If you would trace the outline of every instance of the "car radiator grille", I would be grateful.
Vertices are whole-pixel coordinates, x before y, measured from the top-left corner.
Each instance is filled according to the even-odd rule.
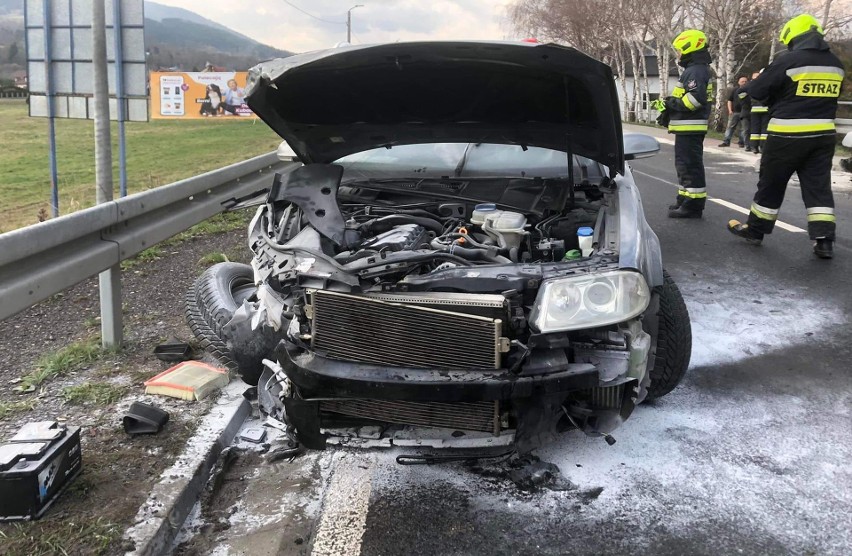
[[[325,400],[320,402],[320,411],[387,423],[423,426],[458,430],[490,432],[496,435],[500,433],[499,402],[446,403],[440,402],[417,402],[359,399],[355,400]]]
[[[501,362],[501,351],[506,349],[508,342],[501,337],[502,319],[435,308],[436,303],[440,307],[467,309],[463,304],[451,305],[438,303],[434,297],[421,295],[412,297],[412,302],[430,303],[431,307],[385,300],[381,298],[318,290],[312,293],[312,349],[321,355],[336,359],[401,367],[448,369],[454,370],[499,369]],[[500,296],[482,296],[488,303],[495,304],[494,298],[504,299]],[[490,307],[491,312],[503,311],[502,302],[498,306]],[[396,300],[405,296],[392,296]]]

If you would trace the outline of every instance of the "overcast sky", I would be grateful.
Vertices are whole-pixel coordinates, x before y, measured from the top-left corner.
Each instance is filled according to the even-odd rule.
[[[252,0],[248,2],[236,2],[228,0],[156,0],[160,3],[188,9],[266,44],[294,52],[301,52],[332,47],[337,43],[346,39],[346,10],[359,3],[365,5],[352,11],[352,43],[359,44],[394,41],[463,39],[478,40],[498,40],[515,38],[506,18],[506,6],[511,0],[291,0],[289,2],[316,17],[306,15],[282,0]]]

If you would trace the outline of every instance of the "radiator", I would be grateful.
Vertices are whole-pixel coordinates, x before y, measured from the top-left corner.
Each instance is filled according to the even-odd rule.
[[[475,294],[447,300],[441,297],[418,294],[410,298],[416,303],[399,303],[404,295],[386,296],[386,299],[321,290],[315,290],[311,296],[312,334],[311,339],[312,349],[321,355],[335,359],[402,367],[464,370],[500,368],[502,353],[508,349],[508,340],[502,337],[503,319],[463,312],[473,310],[503,316],[503,296],[484,295],[481,304],[477,305]]]
[[[346,400],[325,400],[320,402],[320,411],[394,424],[424,426],[457,430],[490,432],[496,435],[500,433],[499,401],[462,403],[389,401],[362,399],[348,399]]]

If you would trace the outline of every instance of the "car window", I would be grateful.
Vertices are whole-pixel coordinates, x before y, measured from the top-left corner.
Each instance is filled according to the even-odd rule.
[[[373,149],[343,157],[335,162],[344,167],[344,180],[371,178],[377,179],[399,177],[413,178],[468,177],[538,177],[551,178],[568,176],[566,152],[534,147],[523,148],[516,145],[453,143],[403,145],[390,148]],[[574,156],[574,172],[578,181],[585,177],[594,180],[604,176],[604,172],[598,163],[583,157]]]

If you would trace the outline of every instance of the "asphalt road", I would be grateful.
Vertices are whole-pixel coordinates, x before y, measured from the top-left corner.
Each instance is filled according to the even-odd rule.
[[[573,432],[538,453],[542,460],[557,464],[563,475],[578,486],[576,490],[524,492],[498,473],[461,465],[402,467],[393,462],[398,452],[330,450],[271,467],[250,458],[231,468],[225,482],[238,487],[237,493],[217,502],[226,516],[218,534],[203,526],[203,516],[192,524],[205,540],[187,552],[211,554],[595,554],[846,554],[852,544],[852,338],[848,318],[852,304],[852,200],[847,192],[836,195],[840,233],[834,261],[822,261],[812,255],[799,188],[791,186],[779,219],[790,226],[777,230],[757,248],[727,233],[724,223],[748,208],[756,179],[752,159],[740,153],[705,153],[710,201],[703,220],[674,221],[666,219],[666,207],[675,197],[672,148],[664,144],[660,155],[631,164],[643,198],[647,218],[661,239],[665,265],[683,291],[693,322],[694,348],[690,370],[681,386],[659,402],[641,406],[617,433],[614,445]]]

